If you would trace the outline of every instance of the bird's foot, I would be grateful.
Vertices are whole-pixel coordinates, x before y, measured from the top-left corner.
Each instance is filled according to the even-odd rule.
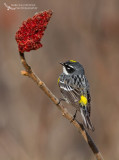
[[[63,98],[59,98],[59,102],[56,104],[58,105],[62,102],[60,101],[65,101],[65,99]]]
[[[77,113],[77,109],[73,117],[73,119],[69,122],[71,123],[75,120]]]

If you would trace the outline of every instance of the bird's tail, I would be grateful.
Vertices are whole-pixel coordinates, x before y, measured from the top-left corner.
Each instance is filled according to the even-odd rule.
[[[96,129],[94,128],[89,117],[89,115],[86,111],[86,110],[81,109],[81,113],[85,126],[89,129],[93,131]]]

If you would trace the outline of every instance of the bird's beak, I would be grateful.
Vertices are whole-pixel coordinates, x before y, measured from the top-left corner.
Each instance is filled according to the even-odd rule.
[[[64,65],[64,63],[60,62],[61,65]]]

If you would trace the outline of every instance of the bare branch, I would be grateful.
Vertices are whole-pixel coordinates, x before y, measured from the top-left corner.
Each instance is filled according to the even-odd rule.
[[[59,105],[59,100],[48,88],[43,81],[40,80],[35,74],[32,70],[30,66],[27,63],[25,59],[24,53],[20,53],[20,55],[21,61],[25,69],[25,71],[21,71],[21,74],[25,76],[27,76],[33,80],[43,91],[51,100],[57,107],[62,113],[63,116],[71,122],[71,121],[73,118],[73,117],[61,103]],[[101,154],[96,146],[94,142],[85,129],[82,124],[81,124],[75,119],[72,123],[77,129],[80,132],[84,139],[88,144],[93,152],[97,160],[104,160]]]

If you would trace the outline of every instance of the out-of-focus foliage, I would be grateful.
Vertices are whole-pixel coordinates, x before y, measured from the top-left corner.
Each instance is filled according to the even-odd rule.
[[[33,51],[29,54],[25,55],[33,69],[55,94],[59,97],[61,96],[57,83],[57,79],[63,68],[57,63],[71,59],[79,61],[85,68],[90,85],[92,101],[92,109],[91,118],[96,130],[94,133],[90,133],[103,155],[105,159],[109,159],[118,160],[119,156],[119,143],[118,139],[119,131],[119,97],[119,74],[118,70],[119,66],[119,4],[118,0],[102,0],[104,1],[96,0],[72,0],[58,1],[54,0],[34,1],[24,0],[19,1],[17,0],[13,2],[19,4],[30,3],[34,4],[39,8],[36,10],[7,10],[3,1],[0,1],[0,85],[0,160],[7,160],[11,159],[24,160],[77,160],[79,159],[84,160],[95,159],[91,151],[75,128],[66,120],[61,115],[61,114],[39,88],[28,78],[20,75],[20,71],[22,68],[18,53],[17,44],[14,37],[17,30],[22,21],[34,15],[34,13],[47,9],[52,9],[54,13],[42,41],[44,47],[36,51]],[[66,105],[69,111],[73,114],[76,111],[67,105]],[[10,0],[5,2],[10,5]]]

